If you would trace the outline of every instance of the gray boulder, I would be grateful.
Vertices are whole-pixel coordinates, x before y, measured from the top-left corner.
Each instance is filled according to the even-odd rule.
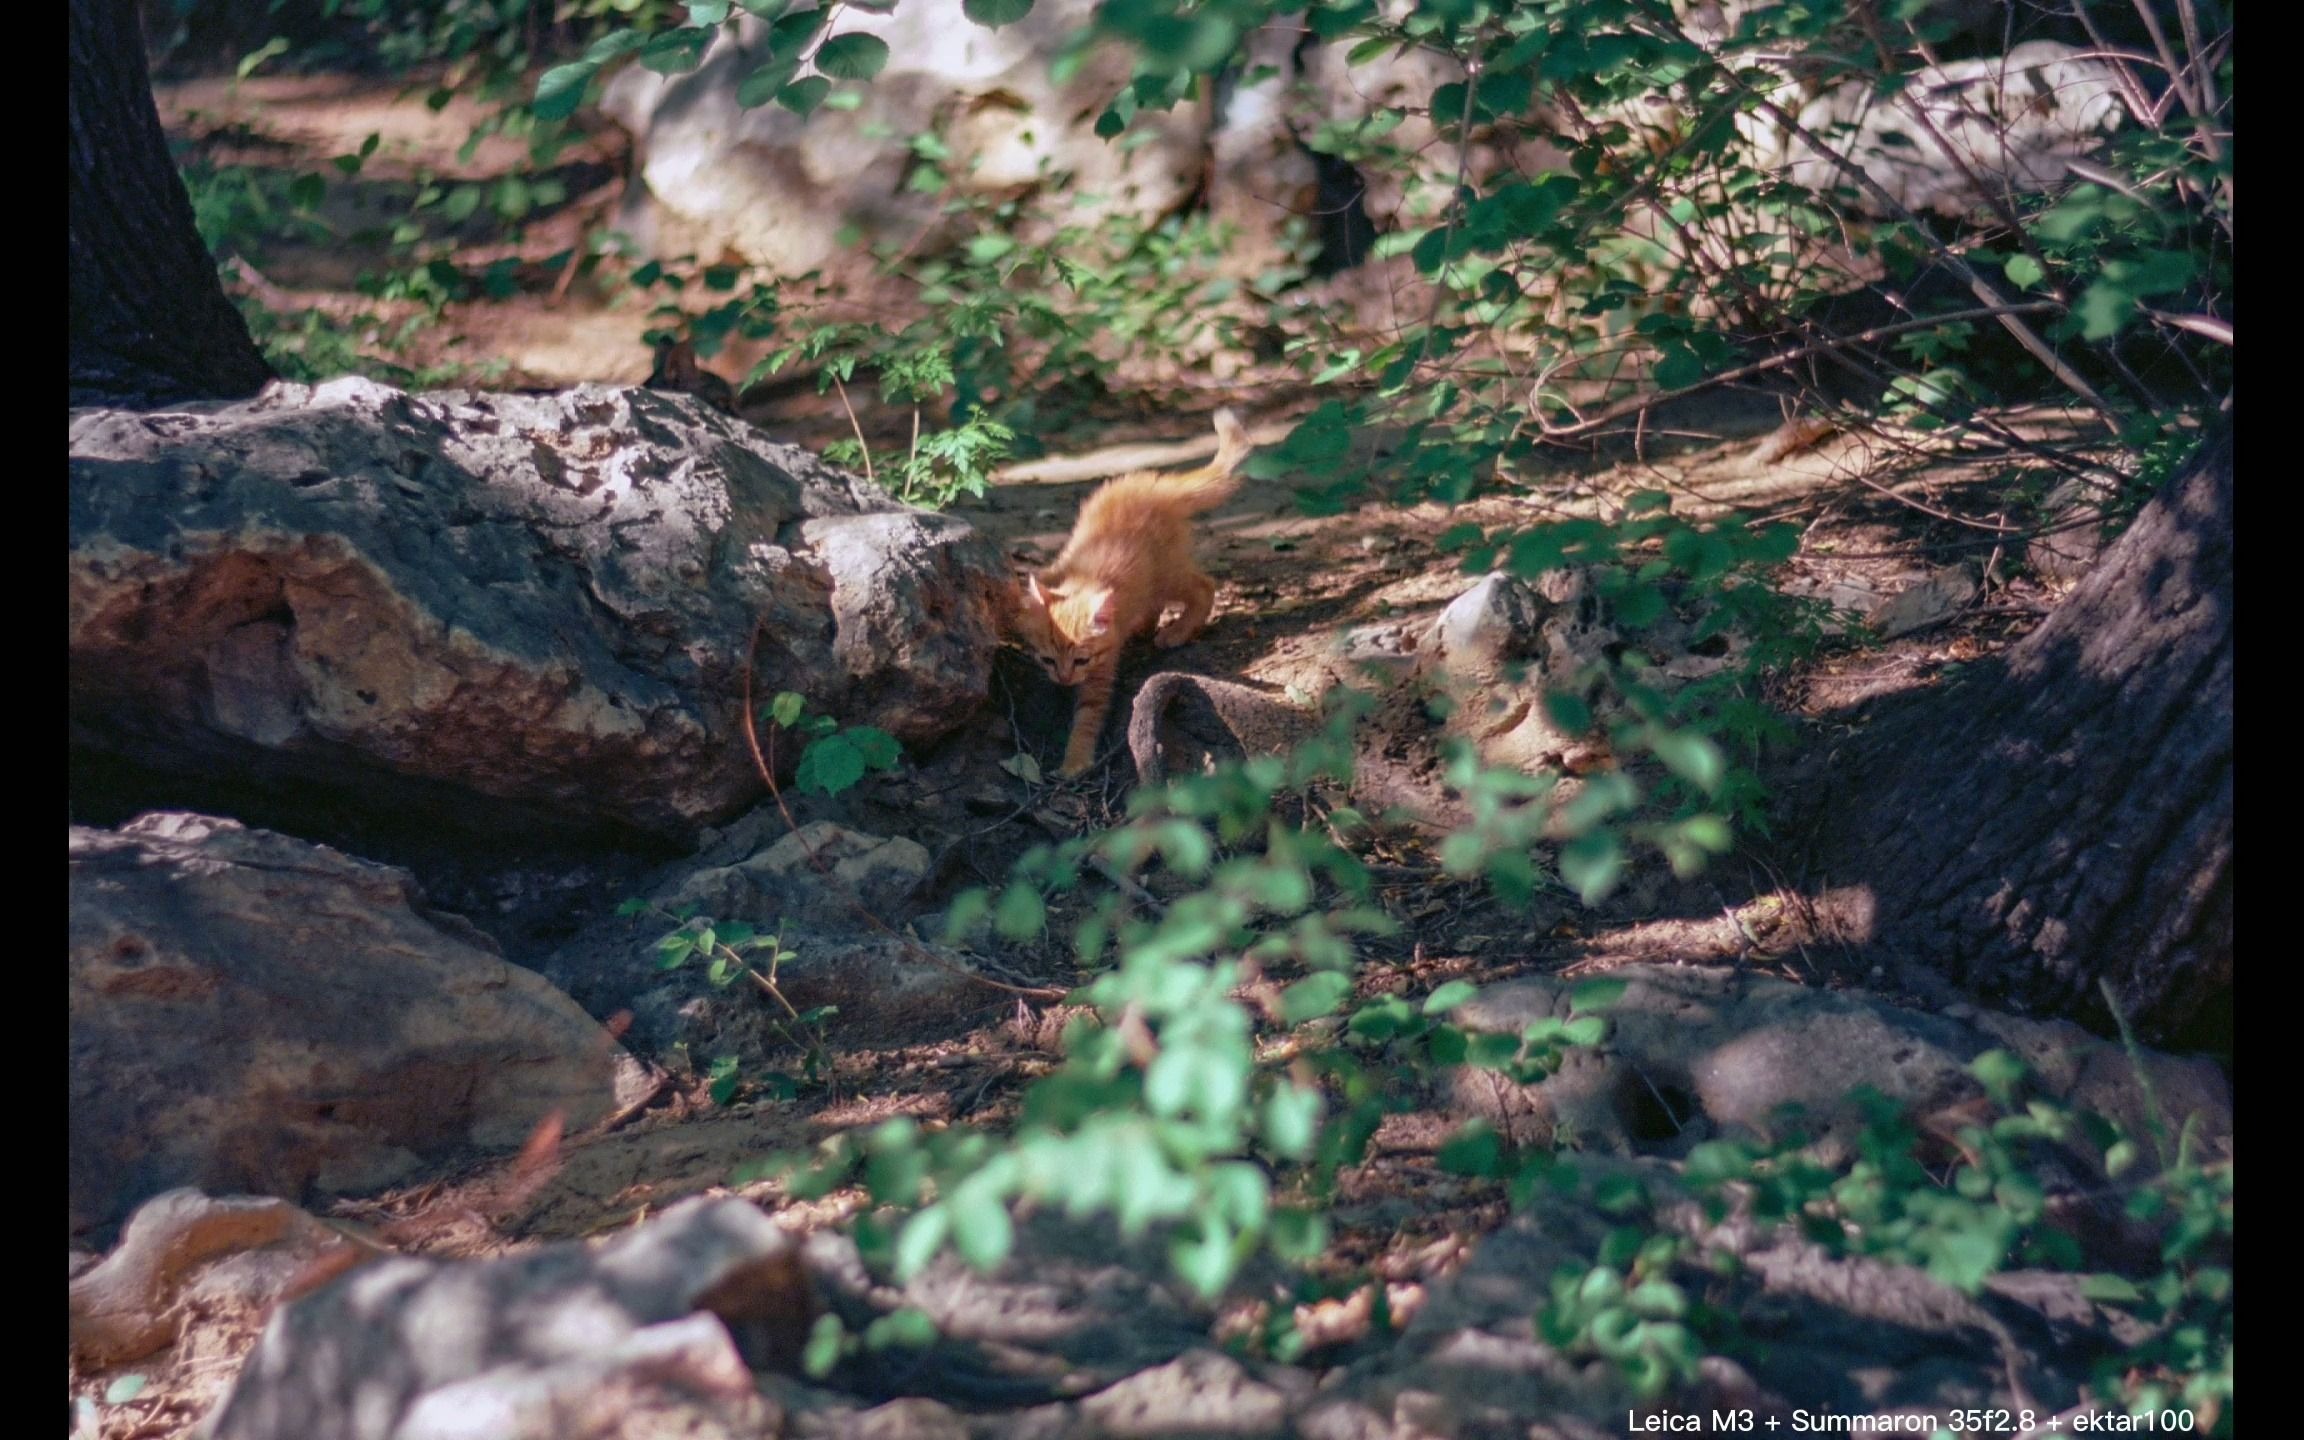
[[[731,1440],[780,1434],[779,1417],[758,1392],[746,1361],[793,1363],[815,1310],[793,1239],[748,1201],[698,1197],[595,1249],[571,1242],[490,1261],[457,1263],[402,1257],[375,1262],[275,1314],[213,1422],[210,1440],[270,1440],[322,1436],[354,1440],[602,1440],[629,1435],[680,1435],[695,1440]]]
[[[401,392],[353,377],[314,388],[277,384],[252,401],[147,414],[89,409],[71,416],[69,601],[70,733],[78,750],[170,776],[227,776],[290,790],[328,789],[484,826],[600,821],[680,838],[739,809],[760,787],[739,730],[742,674],[756,619],[760,627],[755,693],[798,690],[819,710],[921,742],[958,726],[985,694],[1007,566],[993,545],[957,519],[900,509],[871,486],[682,396],[588,387],[551,395]]]
[[[665,867],[642,891],[654,909],[602,918],[536,962],[538,970],[595,1015],[627,1014],[626,1043],[650,1058],[734,1056],[746,1070],[789,1053],[797,1034],[783,1005],[741,975],[715,987],[704,960],[691,955],[673,969],[664,968],[655,945],[675,928],[674,913],[725,927],[736,921],[778,937],[789,956],[774,967],[777,992],[798,1011],[833,1007],[828,1033],[836,1043],[907,1042],[1003,999],[1002,992],[977,984],[967,957],[913,937],[905,923],[906,904],[928,880],[933,856],[910,837],[872,835],[823,819],[791,831],[770,805],[722,830],[698,855]],[[760,972],[770,969],[769,957],[754,950],[746,957]]]
[[[617,1044],[561,991],[497,957],[488,941],[457,920],[427,914],[407,874],[234,822],[184,814],[153,814],[116,831],[70,828],[68,886],[68,1186],[75,1232],[116,1221],[138,1200],[182,1184],[290,1198],[375,1190],[470,1151],[513,1151],[556,1113],[571,1131],[600,1119],[638,1077]]]
[[[889,46],[888,65],[863,92],[858,108],[800,116],[772,103],[745,110],[736,99],[743,79],[770,60],[765,27],[746,16],[692,74],[667,78],[633,64],[619,73],[603,92],[603,110],[634,135],[636,179],[622,225],[658,254],[732,252],[791,277],[815,270],[850,284],[868,279],[874,246],[930,247],[953,198],[1011,200],[1037,194],[1050,200],[1054,223],[1083,223],[1112,213],[1150,219],[1177,209],[1200,183],[1207,121],[1200,106],[1144,113],[1134,127],[1148,139],[1126,147],[1095,134],[1095,121],[1129,76],[1129,61],[1118,49],[1098,48],[1060,84],[1050,66],[1093,17],[1091,0],[1045,0],[1017,23],[991,30],[965,19],[960,0],[910,0],[879,13],[852,6],[837,21],[839,31],[875,35]],[[947,189],[923,190],[908,183],[923,164],[911,141],[926,133],[938,134],[948,155],[937,163]]]
[[[1892,97],[1865,80],[1831,88],[1799,105],[1786,85],[1783,101],[1797,108],[1798,131],[1760,113],[1741,121],[1758,163],[1778,169],[1793,183],[1824,190],[1847,189],[1858,212],[1880,215],[1893,213],[1849,174],[1844,159],[1906,210],[1963,219],[1994,195],[2048,190],[2066,178],[2068,160],[2088,155],[2126,118],[2118,74],[2110,61],[2078,48],[2043,39],[2016,45],[2004,55],[1955,60],[1915,71]]]

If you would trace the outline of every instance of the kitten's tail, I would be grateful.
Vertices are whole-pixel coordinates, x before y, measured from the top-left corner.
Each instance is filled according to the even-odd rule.
[[[1245,427],[1229,407],[1218,411],[1213,420],[1219,444],[1209,464],[1197,470],[1160,476],[1160,488],[1166,498],[1182,505],[1189,512],[1205,511],[1228,500],[1239,488],[1238,467],[1254,447]]]

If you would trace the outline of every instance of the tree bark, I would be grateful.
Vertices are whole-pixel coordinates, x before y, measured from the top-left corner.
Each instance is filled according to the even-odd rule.
[[[219,282],[215,265],[198,236],[187,192],[170,157],[151,93],[140,26],[133,0],[71,0],[68,10],[70,405],[152,406],[199,398],[238,398],[255,392],[272,374]]]
[[[1902,698],[1875,719],[1839,768],[1849,806],[1828,820],[1825,848],[1835,908],[1877,954],[1922,962],[1989,1000],[2106,1025],[2115,1008],[2149,1038],[2219,1044],[2230,1039],[2232,961],[2232,429],[2228,417],[2059,608],[1994,669],[1966,683]]]

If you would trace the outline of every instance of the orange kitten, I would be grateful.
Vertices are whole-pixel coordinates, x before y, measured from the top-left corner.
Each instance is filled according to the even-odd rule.
[[[1211,616],[1216,586],[1193,562],[1189,517],[1227,500],[1239,487],[1234,472],[1251,447],[1247,432],[1228,408],[1214,416],[1219,448],[1208,466],[1184,473],[1136,472],[1110,480],[1087,499],[1065,548],[1050,566],[1024,580],[1014,623],[1015,636],[1057,683],[1078,689],[1074,722],[1059,775],[1074,776],[1087,769],[1111,704],[1121,648],[1130,637],[1150,631],[1160,647],[1180,646],[1200,631]],[[1181,611],[1163,624],[1160,617],[1172,604]]]

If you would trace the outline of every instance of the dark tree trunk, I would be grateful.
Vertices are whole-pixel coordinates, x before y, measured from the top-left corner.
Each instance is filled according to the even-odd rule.
[[[2228,418],[2071,595],[1990,674],[1904,699],[1879,716],[1836,770],[1845,810],[1828,820],[1826,849],[1838,910],[1888,956],[1918,960],[1992,1000],[2103,1024],[2111,1018],[2101,987],[2108,985],[2118,1009],[2150,1037],[2212,1043],[2229,1039],[2232,966],[2232,429]]]
[[[188,196],[169,155],[151,92],[134,0],[71,0],[68,9],[70,404],[155,405],[197,398],[235,398],[252,394],[273,374],[217,280],[215,264],[198,237]]]

